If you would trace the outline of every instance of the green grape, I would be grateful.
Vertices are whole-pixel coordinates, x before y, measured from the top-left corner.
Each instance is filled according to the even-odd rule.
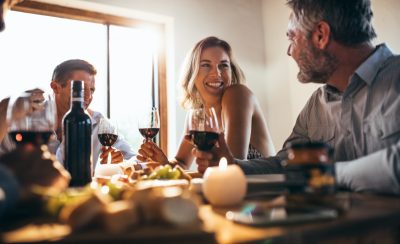
[[[117,185],[118,184],[114,184],[110,182],[108,182],[107,185],[109,188],[109,192],[108,194],[115,200],[119,200],[121,196],[121,194],[123,191],[122,187]]]
[[[168,172],[168,179],[179,179],[181,173],[180,172],[178,169],[175,168],[171,170]]]
[[[167,164],[163,166],[165,167],[163,168],[167,168],[168,170],[172,170],[172,169],[171,165]]]
[[[148,179],[177,179],[179,178],[181,174],[179,170],[177,168],[171,169],[173,168],[169,165],[166,165],[162,166],[158,166],[148,177]]]
[[[167,177],[168,173],[168,171],[172,168],[168,165],[164,166],[159,166],[163,168],[161,168],[156,171],[158,176],[158,179],[165,179]],[[170,167],[167,167],[168,166]]]
[[[156,167],[153,172],[157,172],[159,170],[163,169],[164,167],[165,166],[161,165],[157,167]]]

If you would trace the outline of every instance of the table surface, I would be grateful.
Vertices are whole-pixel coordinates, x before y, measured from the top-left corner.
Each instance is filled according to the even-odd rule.
[[[239,208],[216,208],[209,205],[202,205],[199,212],[200,218],[204,221],[202,226],[179,228],[168,228],[160,226],[151,226],[139,228],[125,234],[111,235],[95,230],[85,232],[69,234],[69,227],[59,224],[46,224],[33,222],[6,233],[2,233],[2,242],[20,243],[47,240],[63,243],[86,243],[90,241],[96,241],[96,243],[122,243],[136,241],[157,241],[172,243],[211,243],[256,242],[301,243],[362,243],[366,242],[373,243],[400,243],[400,198],[391,196],[381,196],[369,194],[347,193],[335,194],[336,201],[346,205],[347,210],[342,212],[338,219],[306,223],[264,227],[254,227],[233,223],[225,218],[225,212]],[[265,202],[269,201],[264,199],[256,202]],[[256,200],[246,200],[251,202]]]
[[[340,201],[346,205],[347,210],[342,212],[337,219],[287,225],[259,227],[255,227],[237,224],[229,221],[224,217],[226,212],[230,209],[214,208],[208,205],[201,208],[200,213],[205,222],[206,229],[215,231],[216,235],[217,243],[247,242],[263,242],[267,240],[280,243],[366,243],[374,243],[373,241],[378,240],[376,243],[400,243],[400,197],[386,196],[380,196],[367,194],[349,193],[342,193],[338,201]]]

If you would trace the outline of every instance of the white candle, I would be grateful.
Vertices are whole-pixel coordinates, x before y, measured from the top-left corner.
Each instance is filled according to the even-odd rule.
[[[109,154],[108,157],[107,164],[102,164],[98,163],[96,166],[95,171],[95,177],[110,177],[116,174],[123,174],[123,170],[120,164],[111,164],[111,154]]]
[[[234,205],[240,203],[243,199],[246,193],[247,187],[246,179],[244,174],[240,167],[236,165],[227,165],[227,161],[224,157],[219,161],[219,166],[215,167],[208,167],[204,175],[203,192],[208,201],[213,205],[218,206],[229,206]]]

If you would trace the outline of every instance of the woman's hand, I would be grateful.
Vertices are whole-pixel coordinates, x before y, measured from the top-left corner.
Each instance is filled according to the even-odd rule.
[[[196,148],[192,149],[192,153],[195,158],[195,163],[197,164],[198,168],[198,172],[203,173],[205,172],[207,168],[213,166],[217,166],[221,157],[225,157],[227,160],[229,164],[234,163],[234,158],[226,143],[224,136],[224,133],[220,133],[218,139],[218,145],[214,146],[212,150],[208,151],[201,151]]]
[[[166,164],[169,162],[167,157],[166,156],[162,151],[154,142],[150,141],[146,141],[146,142],[142,144],[137,156],[137,159],[144,162],[149,160],[150,159],[153,161],[160,163],[162,165]]]
[[[104,146],[101,148],[102,152],[100,155],[100,163],[102,164],[106,164],[108,160],[108,155],[111,154],[111,163],[119,163],[123,161],[124,160],[122,152],[117,149],[113,147],[104,147]]]

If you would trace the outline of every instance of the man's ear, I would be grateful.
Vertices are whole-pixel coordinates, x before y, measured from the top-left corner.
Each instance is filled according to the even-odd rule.
[[[312,41],[315,46],[316,47],[322,50],[326,48],[328,44],[330,39],[331,31],[329,24],[324,21],[321,21],[317,24],[312,36]]]
[[[57,82],[53,81],[50,83],[50,86],[55,94],[58,94],[60,91],[61,87]]]

